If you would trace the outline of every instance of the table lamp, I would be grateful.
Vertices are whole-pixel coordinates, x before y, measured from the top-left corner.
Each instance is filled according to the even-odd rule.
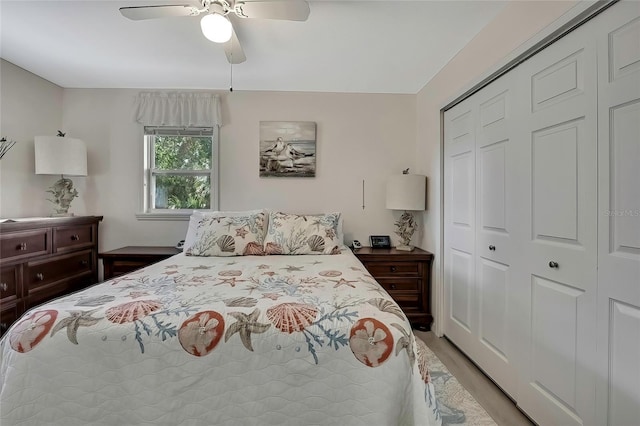
[[[60,175],[60,179],[53,184],[47,192],[52,194],[51,202],[54,206],[54,216],[69,216],[68,210],[73,199],[78,196],[78,192],[73,186],[73,182],[64,176],[87,176],[87,153],[85,144],[82,140],[60,136],[35,136],[35,174]]]
[[[418,227],[418,225],[410,211],[422,211],[426,209],[426,176],[422,175],[409,174],[406,168],[401,175],[392,175],[387,182],[386,201],[386,208],[394,210],[404,210],[404,212],[395,224],[396,228],[395,233],[401,238],[401,244],[395,248],[398,250],[411,251],[415,248],[410,245],[411,238]]]

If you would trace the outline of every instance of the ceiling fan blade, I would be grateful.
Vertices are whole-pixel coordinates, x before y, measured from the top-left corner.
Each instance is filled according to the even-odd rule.
[[[123,7],[119,9],[122,15],[128,19],[135,20],[156,19],[161,18],[185,16],[196,16],[201,12],[195,7],[187,5],[162,5],[159,6]]]
[[[234,29],[232,33],[231,39],[227,42],[222,44],[228,61],[228,62],[232,64],[238,64],[246,61],[246,57],[243,50],[238,38]]]
[[[234,10],[238,16],[248,18],[272,19],[298,21],[306,21],[310,12],[309,4],[304,0],[257,0],[259,1],[236,2]]]

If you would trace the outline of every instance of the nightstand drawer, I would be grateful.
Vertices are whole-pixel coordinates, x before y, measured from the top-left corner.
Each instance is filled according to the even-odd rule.
[[[11,233],[0,236],[0,259],[5,260],[12,258],[20,258],[37,256],[49,253],[49,247],[48,243],[49,235],[47,228],[27,231]]]
[[[143,268],[175,255],[182,251],[172,246],[127,246],[121,248],[102,253],[98,256],[103,260],[104,272],[104,279],[107,280],[126,273]]]
[[[365,262],[364,264],[367,269],[375,278],[382,277],[407,276],[420,276],[420,266],[419,262]]]
[[[55,252],[68,251],[66,250],[80,248],[84,246],[91,246],[94,244],[93,237],[93,226],[89,224],[87,225],[83,225],[64,227],[57,227],[53,229],[53,238],[54,244],[53,244]]]
[[[132,261],[122,260],[116,260],[111,263],[111,269],[110,271],[111,277],[122,275],[126,273],[141,269],[154,263],[149,261],[138,261],[130,260]]]
[[[91,274],[93,269],[92,260],[92,250],[88,250],[80,252],[42,261],[34,262],[30,262],[27,266],[25,277],[26,277],[26,284],[30,292],[34,289],[41,287],[59,280],[84,274]]]
[[[389,292],[400,291],[407,292],[413,292],[417,293],[420,289],[420,280],[407,278],[408,279],[396,278],[390,279],[380,278],[375,279],[381,284],[383,288]]]

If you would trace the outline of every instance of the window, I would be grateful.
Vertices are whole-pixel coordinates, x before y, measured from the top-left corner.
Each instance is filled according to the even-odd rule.
[[[145,127],[145,144],[144,212],[142,216],[148,218],[181,218],[188,217],[194,209],[203,210],[217,209],[218,201],[218,185],[217,174],[218,152],[217,134],[214,134],[214,128],[205,128]]]

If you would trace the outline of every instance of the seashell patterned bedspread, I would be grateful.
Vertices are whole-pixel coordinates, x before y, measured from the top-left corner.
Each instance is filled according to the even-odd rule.
[[[337,255],[189,257],[182,254],[30,310],[0,340],[0,425],[130,425],[143,424],[166,425],[437,425],[440,420],[421,342],[417,341],[403,312],[347,248]]]

